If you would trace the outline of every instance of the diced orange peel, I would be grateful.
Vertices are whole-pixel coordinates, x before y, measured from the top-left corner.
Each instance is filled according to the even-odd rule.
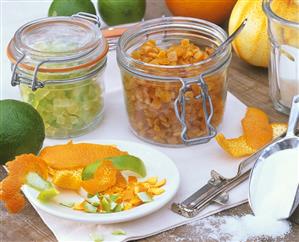
[[[232,156],[237,158],[247,156],[252,154],[272,140],[278,137],[284,133],[287,129],[287,124],[283,123],[275,123],[269,124],[269,120],[267,115],[262,111],[256,108],[249,107],[247,111],[245,116],[242,121],[242,125],[244,134],[237,138],[227,139],[223,134],[219,134],[215,137],[218,144],[228,153]]]
[[[12,161],[7,162],[6,165],[8,169],[8,176],[1,181],[0,194],[1,194],[0,199],[4,202],[5,206],[10,213],[16,213],[23,209],[25,202],[24,196],[20,192],[21,187],[25,182],[26,175],[30,172],[35,172],[39,174],[42,178],[47,179],[48,175],[48,171],[46,163],[40,158],[32,154],[25,154],[18,156]]]

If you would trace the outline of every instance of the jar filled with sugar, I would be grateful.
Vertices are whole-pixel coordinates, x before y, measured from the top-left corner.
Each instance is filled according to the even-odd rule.
[[[283,13],[279,15],[273,10],[272,5],[277,0],[263,0],[263,7],[268,19],[268,33],[270,41],[270,49],[271,53],[269,69],[269,76],[270,96],[273,102],[275,109],[279,111],[287,114],[289,113],[293,97],[299,94],[299,13],[299,2],[294,0],[289,2],[287,9]]]

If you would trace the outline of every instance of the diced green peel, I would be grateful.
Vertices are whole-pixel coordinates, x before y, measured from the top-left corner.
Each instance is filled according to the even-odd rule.
[[[94,234],[90,234],[90,238],[95,242],[103,242],[104,240],[104,236],[100,234],[98,234],[92,233]]]
[[[126,235],[126,232],[125,231],[121,229],[116,229],[118,230],[114,230],[112,233],[112,235]]]
[[[94,206],[98,207],[100,205],[100,201],[97,195],[93,195],[95,196],[86,199],[88,202]]]
[[[40,192],[37,198],[42,202],[47,202],[59,194],[59,192],[53,187],[50,188],[45,190],[44,190]]]
[[[142,160],[137,157],[129,155],[123,155],[121,156],[112,157],[108,158],[105,158],[105,160],[111,160],[114,166],[120,171],[127,170],[134,172],[142,177],[146,177],[146,169],[144,164]],[[97,168],[102,164],[102,160],[100,160],[93,163],[92,163],[85,167],[82,173],[82,180],[85,180],[92,179]]]
[[[110,203],[110,210],[113,211],[114,211],[114,210],[117,206],[118,204],[112,201]]]
[[[124,207],[123,203],[120,203],[119,205],[118,203],[113,212],[119,212],[123,211]]]
[[[84,211],[88,213],[96,213],[97,211],[97,207],[93,206],[93,205],[86,201],[84,201],[83,204]]]
[[[109,212],[111,211],[110,207],[111,209],[110,205],[110,201],[108,201],[104,196],[101,201],[102,208],[105,212]]]
[[[119,198],[119,194],[111,194],[110,196],[110,200],[114,202]]]
[[[38,190],[41,191],[48,189],[54,186],[48,181],[47,181],[37,174],[38,173],[33,172],[29,172],[26,177],[26,179],[25,183],[33,188]]]
[[[147,203],[153,201],[152,197],[147,193],[145,192],[140,192],[138,193],[137,194],[138,197],[143,203]]]
[[[75,204],[74,202],[60,202],[59,204],[66,207],[71,208],[73,208]]]

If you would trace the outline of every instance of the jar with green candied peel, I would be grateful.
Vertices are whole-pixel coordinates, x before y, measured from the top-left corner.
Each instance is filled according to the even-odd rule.
[[[103,116],[104,102],[104,87],[103,72],[106,65],[107,55],[109,47],[99,28],[99,21],[97,17],[90,14],[81,13],[70,17],[52,17],[41,19],[27,23],[18,29],[9,44],[7,51],[8,57],[12,63],[12,75],[11,84],[14,86],[19,85],[22,98],[36,109],[41,115],[45,124],[46,132],[46,136],[50,138],[65,138],[78,136],[92,130],[99,122]]]

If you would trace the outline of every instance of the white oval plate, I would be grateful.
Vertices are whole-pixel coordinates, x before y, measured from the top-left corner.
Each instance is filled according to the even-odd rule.
[[[171,159],[164,154],[148,146],[141,144],[132,142],[116,140],[89,140],[85,141],[80,141],[80,143],[92,143],[116,145],[120,149],[126,151],[130,154],[139,157],[145,164],[147,172],[147,177],[156,176],[160,179],[167,178],[167,183],[163,187],[166,191],[162,194],[155,197],[153,201],[125,211],[114,213],[101,214],[96,212],[96,214],[79,211],[60,205],[58,201],[78,202],[83,200],[81,196],[78,193],[66,190],[60,190],[61,192],[52,202],[46,203],[41,203],[37,198],[38,192],[27,185],[23,186],[23,192],[32,204],[36,207],[50,214],[62,218],[82,222],[95,222],[103,224],[116,223],[128,221],[143,217],[158,210],[167,204],[175,195],[178,189],[180,179],[178,169]],[[62,144],[67,142],[57,142]]]

